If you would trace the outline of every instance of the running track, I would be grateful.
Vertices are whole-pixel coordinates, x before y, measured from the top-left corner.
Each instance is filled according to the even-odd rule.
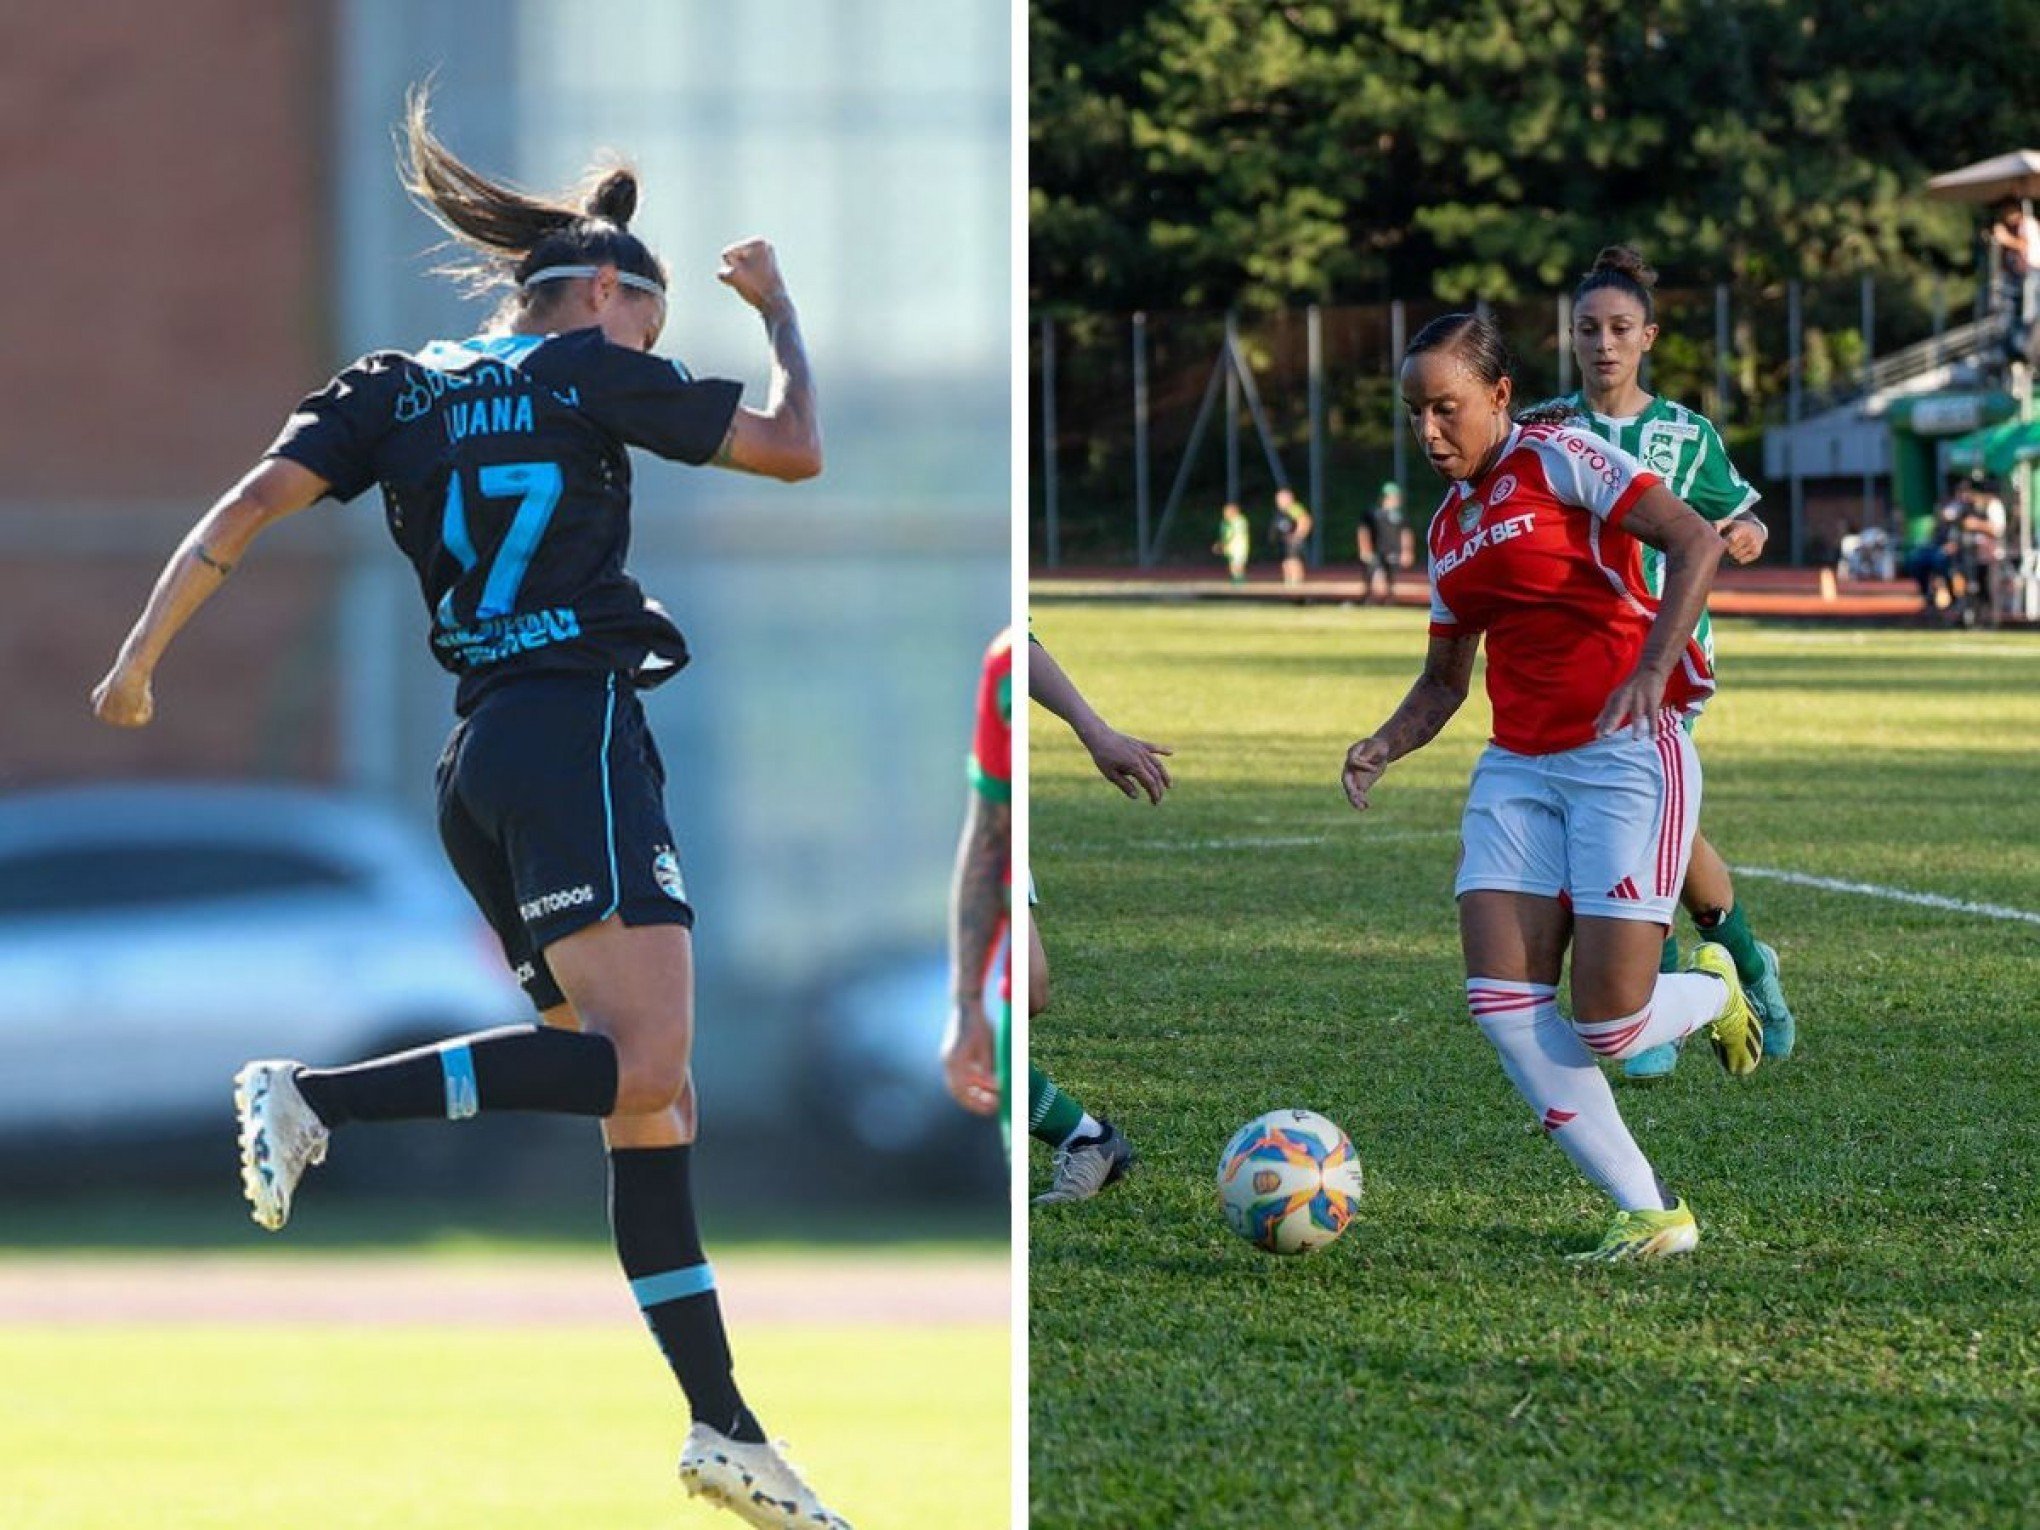
[[[581,1326],[636,1322],[638,1313],[620,1274],[605,1258],[518,1258],[497,1262],[381,1255],[278,1259],[246,1256],[121,1257],[29,1256],[0,1262],[0,1325],[277,1323],[294,1325]],[[733,1324],[936,1325],[1009,1323],[1011,1282],[1005,1260],[996,1254],[817,1255],[737,1255],[715,1261],[723,1307]]]

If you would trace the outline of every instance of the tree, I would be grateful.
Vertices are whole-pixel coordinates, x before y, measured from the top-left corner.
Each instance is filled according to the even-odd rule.
[[[1813,0],[1438,0],[1420,7],[1398,0],[1267,5],[1263,0],[1170,0],[1154,5],[1033,0],[1030,95],[1032,294],[1047,309],[1266,307],[1399,296],[1504,301],[1568,285],[1602,245],[1621,237],[1641,244],[1672,285],[1720,280],[1757,285],[1870,270],[1920,286],[1936,272],[1971,267],[1974,214],[1923,198],[1926,176],[2008,148],[2040,144],[2040,7],[2023,0]]]

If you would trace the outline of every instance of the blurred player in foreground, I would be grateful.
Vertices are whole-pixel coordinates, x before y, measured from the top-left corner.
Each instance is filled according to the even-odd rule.
[[[1584,387],[1568,401],[1580,407],[1584,427],[1639,460],[1703,518],[1717,526],[1728,558],[1741,565],[1756,561],[1764,550],[1769,531],[1753,510],[1761,496],[1736,470],[1715,427],[1706,417],[1642,388],[1641,364],[1658,334],[1652,292],[1657,274],[1633,248],[1616,245],[1602,251],[1573,294],[1572,346]],[[1727,949],[1763,1026],[1766,1059],[1789,1057],[1796,1042],[1796,1021],[1780,985],[1777,953],[1751,932],[1724,859],[1704,834],[1697,830],[1680,898],[1702,939]],[[1676,1069],[1680,1048],[1670,1041],[1626,1059],[1624,1075],[1634,1079],[1660,1079]],[[1643,550],[1645,582],[1655,595],[1664,591],[1664,558],[1648,545]],[[1714,662],[1711,620],[1703,609],[1694,635],[1712,671]],[[1679,971],[1677,934],[1667,929],[1660,970]],[[1689,735],[1701,716],[1697,707],[1683,719]]]
[[[968,772],[972,788],[958,850],[950,898],[951,1015],[940,1053],[947,1087],[962,1107],[982,1116],[998,1112],[1010,1144],[1010,1043],[1011,964],[1007,937],[1009,932],[1012,870],[1011,691],[1011,629],[993,640],[981,666]],[[1001,1008],[996,1025],[987,1017],[984,999],[996,963]]]
[[[438,768],[442,842],[542,1019],[340,1069],[255,1061],[236,1077],[244,1187],[263,1228],[283,1227],[301,1174],[325,1158],[330,1133],[356,1123],[526,1110],[601,1118],[609,1152],[612,1225],[624,1273],[694,1415],[678,1465],[685,1486],[757,1526],[844,1530],[767,1438],[737,1389],[712,1273],[697,1232],[688,1165],[698,1117],[689,1064],[693,1034],[692,912],[664,812],[664,769],[635,693],[671,678],[688,660],[682,634],[622,569],[631,512],[628,448],[796,481],[821,470],[816,400],[794,308],[769,245],[755,240],[725,249],[719,278],[762,315],[772,359],[771,397],[763,413],[740,407],[740,383],[692,379],[681,365],[649,355],[667,318],[667,272],[628,226],[638,200],[635,174],[612,168],[580,202],[532,198],[475,173],[435,139],[422,91],[408,103],[406,187],[477,258],[476,274],[507,289],[493,327],[481,336],[365,356],[299,406],[266,456],[201,519],[172,557],[93,701],[100,718],[127,727],[150,721],[152,675],[173,637],[226,580],[262,529],[328,495],[347,502],[379,482],[392,534],[417,570],[437,660],[459,677],[456,724]]]
[[[1494,734],[1469,783],[1456,888],[1469,1009],[1544,1128],[1619,1209],[1602,1243],[1580,1257],[1609,1260],[1683,1253],[1698,1244],[1698,1225],[1684,1200],[1672,1198],[1629,1133],[1595,1055],[1623,1057],[1705,1027],[1730,1074],[1751,1073],[1762,1056],[1762,1032],[1721,946],[1700,945],[1686,973],[1659,974],[1658,957],[1685,870],[1700,803],[1700,766],[1681,719],[1712,689],[1711,673],[1692,633],[1723,549],[1719,535],[1633,459],[1582,431],[1512,420],[1508,347],[1491,319],[1464,312],[1430,322],[1410,343],[1401,371],[1402,395],[1420,446],[1450,487],[1427,532],[1432,578],[1430,645],[1422,673],[1390,719],[1347,751],[1342,780],[1351,805],[1362,810],[1388,765],[1432,740],[1464,702],[1484,635]],[[1640,550],[1649,544],[1667,558],[1662,598],[1644,586]],[[1560,1018],[1556,989],[1570,945],[1573,1024]]]
[[[1111,1122],[1094,1116],[1029,1062],[1029,1133],[1055,1150],[1054,1175],[1050,1189],[1034,1199],[1037,1206],[1088,1199],[1126,1174],[1137,1160],[1131,1144]],[[1157,805],[1172,784],[1164,759],[1172,750],[1123,734],[1105,723],[1038,640],[1030,647],[1029,695],[1072,728],[1102,776],[1131,800],[1143,796]],[[1029,973],[1028,994],[1030,1025],[1048,1006],[1051,980],[1047,958],[1031,909],[1027,920]]]

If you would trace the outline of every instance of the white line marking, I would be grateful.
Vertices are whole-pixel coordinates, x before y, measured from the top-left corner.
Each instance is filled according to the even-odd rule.
[[[1733,875],[1766,879],[1826,890],[1852,893],[1915,905],[2003,920],[2040,925],[2040,913],[1999,905],[1963,900],[1935,894],[1912,892],[1906,890],[1769,868],[1736,866]]]
[[[1323,834],[1304,836],[1249,836],[1193,840],[1145,840],[1130,848],[1156,853],[1174,853],[1306,847],[1330,843],[1337,836]],[[1415,830],[1368,833],[1364,829],[1349,837],[1352,843],[1363,849],[1370,845],[1397,844],[1458,837],[1458,829]],[[1036,847],[1052,854],[1080,852],[1091,847],[1056,841]]]
[[[1739,866],[1732,868],[1735,875],[1863,896],[2006,921],[2040,925],[2040,912],[1773,868]],[[1332,835],[1306,836],[1255,836],[1194,840],[1157,840],[1142,842],[1137,848],[1156,853],[1176,853],[1309,847],[1330,843]],[[1362,848],[1372,845],[1396,844],[1456,837],[1456,828],[1391,832],[1353,836],[1352,843]],[[1065,842],[1040,846],[1051,854],[1081,852],[1085,847]]]
[[[1249,836],[1215,839],[1153,842],[1146,847],[1158,852],[1191,852],[1299,847],[1320,845],[1329,842],[1329,835],[1304,836]]]

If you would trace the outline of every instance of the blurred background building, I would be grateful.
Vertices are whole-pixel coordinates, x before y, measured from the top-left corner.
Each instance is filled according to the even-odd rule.
[[[197,514],[260,455],[296,399],[363,350],[473,332],[489,311],[434,274],[439,233],[398,189],[392,132],[407,85],[431,77],[441,135],[474,164],[540,190],[568,186],[603,148],[625,153],[644,182],[637,228],[670,266],[673,307],[661,349],[762,399],[768,356],[756,317],[713,279],[720,247],[752,233],[773,239],[799,306],[821,393],[829,466],[806,486],[640,461],[633,570],[687,631],[696,663],[647,703],[672,775],[668,800],[700,915],[700,1076],[716,1122],[773,1131],[852,1107],[863,1089],[825,1049],[849,1031],[924,1059],[940,1026],[942,920],[978,656],[1009,614],[1010,13],[998,0],[781,0],[713,6],[642,0],[334,0],[281,7],[252,0],[97,0],[0,19],[1,190],[15,231],[9,344],[0,353],[1,792],[137,778],[305,784],[378,804],[429,836],[431,767],[450,720],[451,684],[427,655],[425,612],[371,494],[344,509],[327,502],[275,531],[183,637],[158,677],[158,721],[139,735],[100,728],[85,703],[166,555]],[[906,1136],[919,1099],[910,1081],[869,1111],[878,1136]],[[851,1025],[829,1009],[854,993],[876,994],[877,1018]],[[0,933],[36,945],[33,907]],[[275,1014],[272,1046],[292,1049],[292,1015]]]

